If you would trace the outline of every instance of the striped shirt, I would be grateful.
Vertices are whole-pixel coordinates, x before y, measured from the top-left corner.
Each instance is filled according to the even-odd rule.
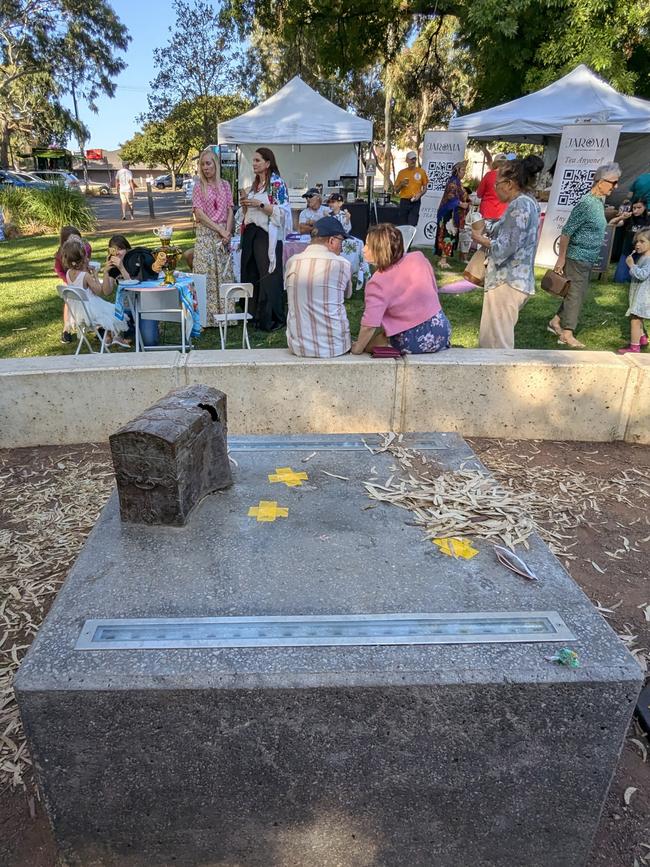
[[[287,345],[293,354],[303,357],[334,357],[347,353],[351,347],[350,329],[343,299],[351,296],[351,266],[347,260],[333,253],[321,244],[311,244],[305,251],[291,257],[287,262],[284,279],[288,305],[287,330]]]

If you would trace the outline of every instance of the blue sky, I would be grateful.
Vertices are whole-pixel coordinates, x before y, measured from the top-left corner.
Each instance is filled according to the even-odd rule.
[[[140,127],[134,119],[147,108],[147,95],[150,81],[154,78],[153,49],[164,46],[169,36],[168,29],[175,19],[172,7],[172,0],[112,0],[111,4],[116,13],[129,32],[132,40],[124,57],[127,67],[116,80],[117,87],[114,99],[103,97],[97,101],[99,112],[94,115],[83,101],[79,106],[80,116],[90,130],[91,135],[86,147],[91,148],[115,149],[134,134]],[[76,150],[77,144],[71,141],[67,145]]]

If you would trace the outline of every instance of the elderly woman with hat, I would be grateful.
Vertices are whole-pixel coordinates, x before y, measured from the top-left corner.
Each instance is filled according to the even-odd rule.
[[[469,207],[469,197],[463,186],[462,181],[469,163],[465,160],[455,164],[444,190],[437,213],[437,221],[438,227],[436,241],[436,251],[440,257],[438,265],[442,269],[448,268],[447,258],[452,255],[458,244],[459,234],[464,226],[466,212]]]
[[[316,222],[326,216],[330,215],[330,208],[323,205],[321,193],[319,189],[315,187],[311,187],[301,196],[306,200],[307,206],[300,212],[298,220],[299,224],[299,231],[303,234],[310,234]]]

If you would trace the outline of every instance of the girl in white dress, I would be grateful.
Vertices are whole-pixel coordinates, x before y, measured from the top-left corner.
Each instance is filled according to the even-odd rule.
[[[648,346],[648,338],[644,328],[644,320],[650,319],[650,230],[645,229],[637,233],[634,240],[634,246],[639,258],[635,263],[633,256],[629,255],[626,260],[632,278],[629,293],[629,306],[626,315],[630,317],[630,328],[631,332],[630,343],[627,347],[618,350],[619,354],[629,353],[639,353],[642,346]]]
[[[113,281],[106,268],[101,282],[90,267],[87,253],[80,238],[72,236],[61,247],[61,260],[65,270],[68,287],[78,289],[94,321],[88,324],[101,326],[106,332],[105,347],[112,345],[122,348],[130,348],[130,343],[118,333],[128,330],[128,322],[118,320],[115,316],[115,306],[98,296],[110,294],[113,288]],[[84,320],[84,312],[79,302],[72,301],[68,303],[75,319]]]

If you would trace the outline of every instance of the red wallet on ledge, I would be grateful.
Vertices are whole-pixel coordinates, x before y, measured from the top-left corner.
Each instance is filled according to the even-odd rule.
[[[371,354],[373,358],[398,358],[402,356],[402,352],[394,347],[388,346],[378,346],[373,348]]]

